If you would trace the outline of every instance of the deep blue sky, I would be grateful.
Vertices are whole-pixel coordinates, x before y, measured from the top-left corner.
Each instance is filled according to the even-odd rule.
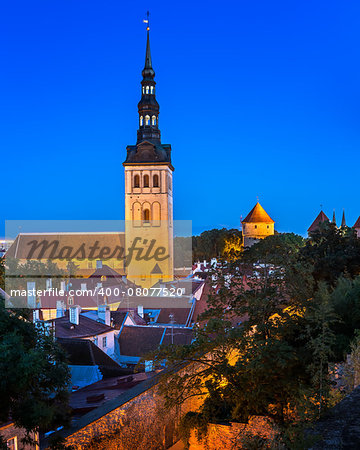
[[[1,221],[8,219],[124,219],[124,181],[122,164],[126,145],[135,143],[138,120],[137,111],[145,49],[146,32],[142,21],[148,8],[151,13],[151,46],[161,113],[160,124],[163,143],[172,143],[174,172],[175,219],[193,219],[194,233],[213,227],[235,227],[254,205],[257,197],[275,221],[277,230],[304,234],[322,205],[329,216],[336,207],[338,221],[344,207],[351,226],[360,214],[359,188],[360,156],[360,61],[359,56],[360,4],[358,0],[336,1],[233,1],[133,2],[81,0],[20,0],[2,4],[0,19],[0,99],[0,135],[3,187]]]

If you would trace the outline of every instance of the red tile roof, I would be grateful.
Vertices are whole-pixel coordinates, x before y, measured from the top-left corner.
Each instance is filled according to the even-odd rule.
[[[319,227],[319,224],[325,222],[329,222],[329,219],[323,211],[321,210],[320,212],[309,228],[308,230],[308,234],[309,233],[316,231]]]
[[[260,204],[258,201],[256,204],[246,217],[242,222],[243,223],[275,223]]]
[[[360,228],[360,215],[359,217],[355,223],[353,227],[354,228]]]

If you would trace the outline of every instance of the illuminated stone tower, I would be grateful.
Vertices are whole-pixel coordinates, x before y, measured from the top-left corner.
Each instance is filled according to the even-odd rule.
[[[259,240],[267,237],[274,234],[274,222],[261,205],[258,201],[257,203],[242,222],[243,243],[244,247],[250,247]]]
[[[127,157],[123,164],[125,169],[125,244],[127,251],[136,241],[136,247],[144,247],[143,256],[149,249],[150,259],[137,261],[133,257],[127,266],[127,278],[143,287],[150,287],[160,280],[168,281],[173,279],[173,206],[172,183],[173,167],[171,163],[171,145],[161,143],[161,135],[159,127],[159,106],[155,94],[155,73],[152,67],[149,33],[148,27],[146,48],[145,65],[142,72],[141,91],[141,99],[138,105],[139,123],[136,145],[127,146]],[[160,248],[166,249],[158,252],[159,257],[153,258],[154,251]]]

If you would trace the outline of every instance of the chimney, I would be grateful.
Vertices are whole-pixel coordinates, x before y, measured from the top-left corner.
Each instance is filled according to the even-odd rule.
[[[69,309],[69,322],[75,325],[79,325],[79,321],[80,311],[81,310],[80,306],[70,306]]]
[[[98,308],[98,319],[103,323],[109,326],[110,326],[111,318],[110,308],[106,305],[99,305]]]
[[[65,314],[65,306],[63,301],[56,301],[56,318],[59,318],[64,316]]]
[[[143,305],[138,305],[137,310],[138,315],[142,318],[144,318],[144,316]]]

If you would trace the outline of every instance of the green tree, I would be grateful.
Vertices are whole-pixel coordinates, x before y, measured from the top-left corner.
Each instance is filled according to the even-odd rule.
[[[330,286],[334,287],[338,279],[343,275],[347,275],[352,278],[360,274],[360,239],[358,239],[354,229],[346,228],[337,228],[334,224],[325,222],[321,224],[318,230],[311,234],[305,245],[299,253],[299,261],[313,266],[313,276],[316,282],[323,281],[327,282]]]
[[[69,371],[63,350],[54,342],[53,337],[43,328],[37,327],[26,319],[26,314],[20,310],[9,311],[4,307],[4,303],[1,299],[0,306],[0,371],[1,375],[0,392],[0,421],[7,421],[10,416],[16,426],[25,428],[29,432],[56,427],[67,423],[68,409],[67,405],[69,388]]]

